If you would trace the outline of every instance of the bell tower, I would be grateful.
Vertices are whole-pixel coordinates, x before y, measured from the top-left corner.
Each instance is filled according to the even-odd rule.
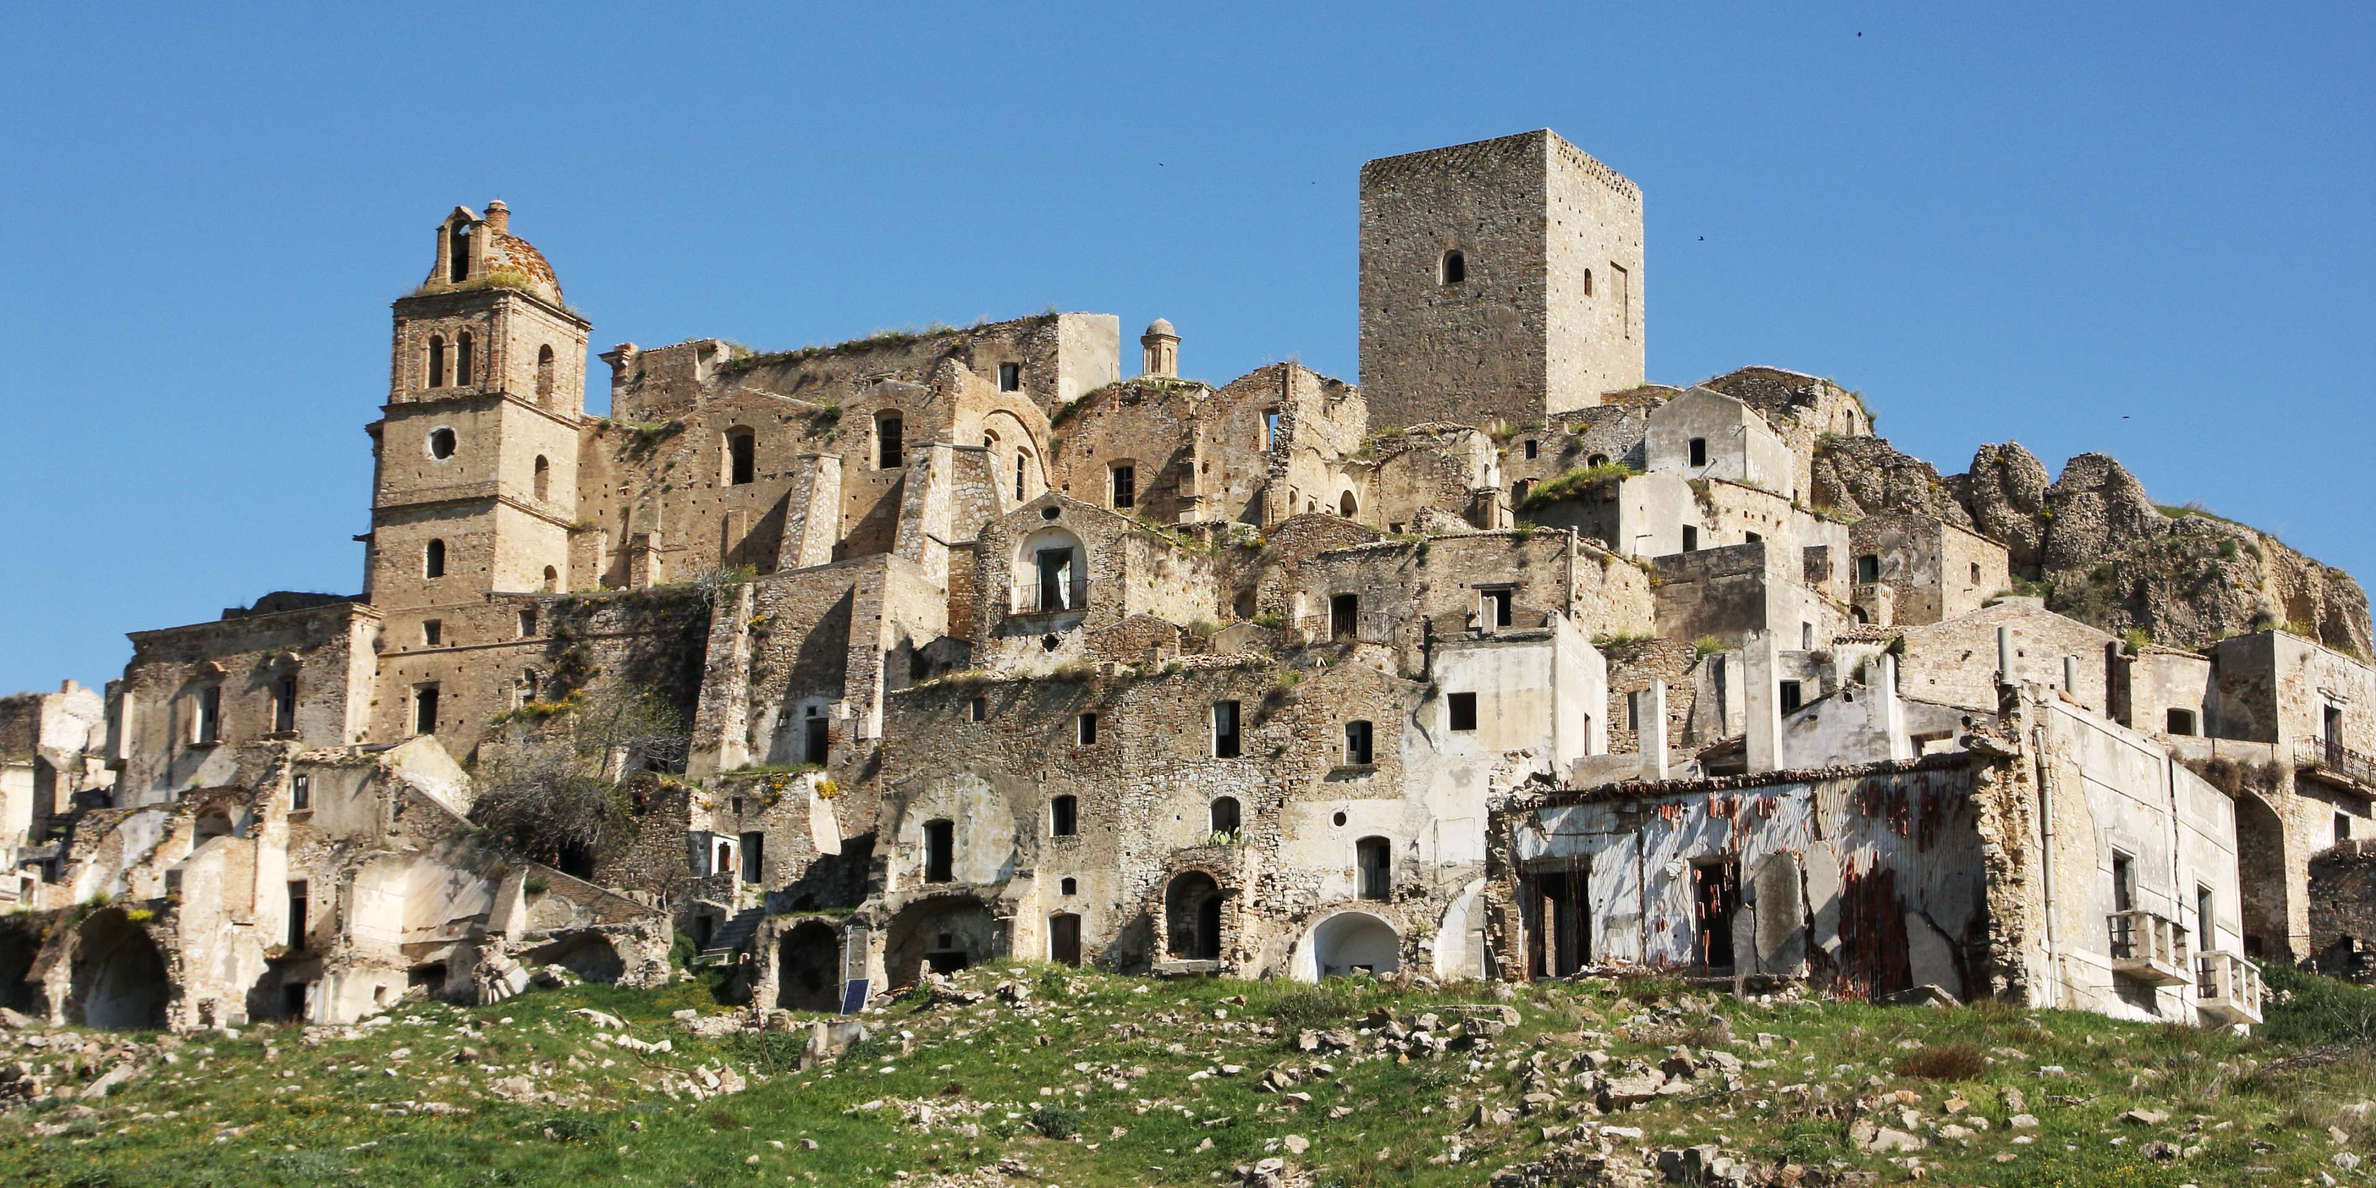
[[[564,303],[554,271],[539,251],[510,232],[508,207],[494,200],[482,216],[457,206],[437,225],[431,273],[417,289],[393,302],[391,386],[381,419],[366,428],[374,441],[375,479],[365,590],[373,604],[388,611],[483,603],[487,594],[568,590],[569,538],[576,515],[575,496],[588,322]]]

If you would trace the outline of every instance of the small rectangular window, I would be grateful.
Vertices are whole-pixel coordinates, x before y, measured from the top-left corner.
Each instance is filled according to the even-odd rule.
[[[1233,700],[1214,702],[1211,709],[1212,727],[1212,755],[1217,758],[1237,758],[1241,755],[1240,702]]]
[[[1682,526],[1681,533],[1682,537],[1681,550],[1685,552],[1696,551],[1699,546],[1699,530],[1695,526]]]
[[[820,714],[813,714],[804,720],[804,762],[822,766],[828,762],[830,754],[831,726],[829,720]]]
[[[1449,694],[1447,698],[1449,729],[1453,731],[1474,731],[1477,727],[1477,694],[1473,692],[1458,692]]]
[[[435,685],[426,685],[416,689],[414,696],[413,733],[418,734],[432,734],[436,730],[439,706],[439,688]]]
[[[2208,886],[2197,884],[2195,891],[2195,942],[2198,952],[2214,952],[2214,935],[2212,926],[2213,912],[2213,893]]]
[[[2133,910],[2135,904],[2134,859],[2126,853],[2114,852],[2111,863],[2112,893],[2113,906],[2116,913],[2123,913]]]
[[[212,743],[221,740],[221,692],[219,686],[209,685],[199,691],[192,738],[197,742]]]
[[[1135,472],[1132,466],[1120,465],[1112,468],[1111,475],[1111,488],[1112,506],[1117,509],[1132,509],[1135,505]]]
[[[1637,691],[1626,694],[1626,729],[1630,732],[1637,733],[1641,730],[1640,715],[1642,693]]]
[[[1268,409],[1261,416],[1261,434],[1259,448],[1265,451],[1271,450],[1277,439],[1277,432],[1280,415],[1278,409]]]
[[[523,638],[531,637],[536,633],[537,623],[537,613],[535,609],[531,608],[518,611],[518,635]]]
[[[1880,566],[1877,554],[1866,554],[1856,557],[1856,583],[1862,585],[1870,585],[1878,582],[1880,578]]]
[[[1779,685],[1779,700],[1780,712],[1786,714],[1797,711],[1803,704],[1803,684],[1797,680],[1782,680]]]
[[[290,806],[292,811],[307,811],[311,809],[311,799],[310,776],[303,774],[293,775],[291,782],[291,802]]]
[[[943,883],[953,881],[954,823],[948,820],[927,821],[923,826],[924,856],[923,880],[928,883]]]
[[[278,733],[293,733],[296,729],[296,705],[297,681],[295,675],[282,675],[276,683],[273,704],[273,730]]]
[[[1695,468],[1700,468],[1708,465],[1708,448],[1706,438],[1691,438],[1688,444],[1688,466]]]
[[[986,698],[977,696],[972,699],[969,706],[970,721],[981,722],[986,720]]]
[[[2351,840],[2352,835],[2351,818],[2347,813],[2337,812],[2334,816],[2334,836],[2337,844]]]
[[[303,880],[294,880],[287,883],[288,919],[287,947],[291,950],[303,951],[307,946],[309,895],[309,884]]]
[[[1085,746],[1093,745],[1097,742],[1099,721],[1097,713],[1082,713],[1076,718],[1076,738],[1078,745]]]
[[[1059,837],[1076,836],[1078,832],[1078,804],[1076,796],[1062,795],[1050,799],[1050,834]]]
[[[1356,842],[1356,864],[1358,875],[1358,896],[1366,900],[1384,901],[1391,898],[1392,869],[1391,844],[1388,839],[1381,837],[1365,837]]]
[[[442,621],[434,619],[422,621],[422,633],[423,641],[426,646],[439,646],[442,642]]]
[[[998,365],[998,390],[1008,392],[1019,391],[1021,387],[1021,367],[1019,363],[1007,362]]]
[[[2166,713],[2167,733],[2176,736],[2191,736],[2197,733],[2195,723],[2196,719],[2193,711],[2179,708],[2169,708]]]
[[[1373,763],[1372,723],[1364,719],[1345,723],[1345,764],[1355,766],[1367,766]]]

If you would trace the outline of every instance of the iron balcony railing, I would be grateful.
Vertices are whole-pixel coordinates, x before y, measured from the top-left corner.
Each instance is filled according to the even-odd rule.
[[[2299,758],[2302,765],[2323,770],[2363,787],[2376,788],[2376,758],[2344,747],[2337,739],[2310,739],[2302,741],[2299,748]]]
[[[2186,930],[2177,922],[2150,911],[2132,910],[2108,916],[2110,951],[2115,972],[2138,980],[2163,985],[2178,984],[2188,980]]]
[[[1086,606],[1090,584],[1088,579],[1079,577],[1049,582],[1026,582],[1016,587],[1013,609],[1014,614],[1047,614],[1081,609]]]
[[[2259,1023],[2262,1018],[2262,1006],[2266,991],[2261,971],[2255,963],[2239,955],[2222,951],[2199,953],[2195,963],[2198,1008],[2207,1013],[2233,1023]]]

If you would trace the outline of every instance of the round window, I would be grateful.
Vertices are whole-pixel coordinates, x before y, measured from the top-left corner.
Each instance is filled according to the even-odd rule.
[[[457,436],[454,430],[447,428],[438,428],[431,431],[427,440],[429,453],[434,459],[443,460],[449,458],[455,453],[457,446]]]

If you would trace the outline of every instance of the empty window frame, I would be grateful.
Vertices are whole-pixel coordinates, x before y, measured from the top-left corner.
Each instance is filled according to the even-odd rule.
[[[1211,752],[1214,758],[1232,759],[1240,757],[1242,749],[1240,702],[1233,700],[1215,701],[1211,707]]]
[[[1803,686],[1800,680],[1784,680],[1779,682],[1779,709],[1781,713],[1787,714],[1797,711],[1804,703]]]
[[[2213,916],[2213,892],[2207,885],[2197,884],[2195,888],[2195,945],[2198,952],[2208,953],[2214,951]]]
[[[1068,546],[1038,549],[1034,555],[1038,584],[1037,597],[1029,604],[1037,611],[1053,611],[1071,609],[1078,605],[1081,592],[1077,587],[1076,549]]]
[[[535,393],[540,404],[549,402],[554,393],[555,386],[556,356],[553,348],[549,345],[539,347],[536,366]]]
[[[548,501],[550,497],[550,475],[551,467],[548,459],[542,455],[535,457],[532,469],[532,494],[537,501]]]
[[[1461,250],[1454,249],[1444,252],[1440,259],[1439,268],[1439,282],[1444,285],[1458,284],[1465,281],[1467,274],[1465,255]]]
[[[1015,459],[1013,482],[1013,498],[1019,502],[1026,498],[1028,473],[1031,456],[1027,451],[1018,450]]]
[[[1020,363],[1007,362],[998,364],[997,375],[998,391],[1009,392],[1022,390],[1022,367]]]
[[[928,883],[946,883],[954,880],[953,866],[954,854],[954,821],[943,819],[928,821],[923,826],[924,857],[923,862],[923,880]]]
[[[740,835],[740,880],[751,885],[764,882],[764,860],[765,834],[760,832],[745,832]]]
[[[287,947],[293,951],[304,951],[307,946],[309,903],[309,883],[304,880],[294,880],[287,883]]]
[[[457,334],[455,348],[455,386],[469,386],[473,381],[474,372],[473,363],[473,335],[466,330]]]
[[[2195,711],[2179,708],[2171,708],[2166,711],[2166,721],[2167,733],[2176,736],[2192,736],[2198,734]]]
[[[1359,622],[1359,599],[1357,593],[1333,594],[1330,599],[1330,638],[1336,640],[1352,639],[1357,635]]]
[[[290,807],[292,811],[309,811],[312,807],[310,776],[305,774],[292,775]]]
[[[426,446],[431,458],[442,461],[451,458],[456,452],[458,445],[458,434],[450,427],[441,427],[432,430],[426,437]]]
[[[2351,818],[2349,814],[2342,812],[2336,812],[2333,816],[2334,839],[2337,844],[2351,840],[2352,834]]]
[[[1688,466],[1695,468],[1708,466],[1708,446],[1706,438],[1690,438],[1688,445]]]
[[[1099,718],[1098,713],[1080,713],[1076,719],[1076,744],[1082,746],[1094,745],[1098,740]]]
[[[425,365],[425,388],[439,388],[444,387],[447,361],[446,339],[439,335],[432,335],[427,342]]]
[[[831,724],[819,706],[809,706],[803,721],[803,762],[823,766],[830,760]]]
[[[1372,836],[1359,839],[1356,843],[1356,862],[1358,897],[1365,900],[1384,901],[1391,898],[1392,866],[1392,844],[1386,837]]]
[[[1280,413],[1277,408],[1266,409],[1261,415],[1260,424],[1259,449],[1269,451],[1277,441]]]
[[[1855,561],[1856,583],[1862,585],[1876,584],[1880,579],[1880,560],[1877,554],[1864,554],[1856,557]]]
[[[1692,868],[1694,919],[1694,955],[1699,965],[1707,970],[1724,970],[1734,967],[1733,922],[1740,905],[1740,892],[1737,860],[1728,857],[1694,864]]]
[[[423,642],[425,646],[439,646],[443,643],[442,626],[442,620],[428,619],[423,621],[421,625]]]
[[[1538,458],[1540,446],[1539,440],[1530,439],[1523,443],[1523,457],[1530,460]]]
[[[431,539],[423,546],[423,577],[432,579],[444,576],[447,564],[446,545],[442,539]]]
[[[536,633],[538,620],[536,608],[524,608],[519,611],[517,617],[517,628],[518,636],[522,638],[533,637]]]
[[[1116,465],[1111,468],[1109,489],[1111,506],[1119,510],[1127,510],[1135,507],[1136,494],[1135,469],[1130,465]]]
[[[1455,692],[1447,695],[1448,728],[1453,731],[1474,731],[1477,727],[1477,694],[1473,692]]]
[[[977,723],[985,721],[987,716],[987,703],[984,697],[976,696],[969,702],[969,712],[970,720]]]
[[[1373,723],[1367,720],[1355,720],[1344,723],[1344,763],[1353,766],[1367,766],[1373,764]]]
[[[448,279],[450,283],[457,283],[468,279],[469,273],[471,238],[471,225],[467,223],[456,223],[449,232],[448,243],[449,264]]]
[[[1234,837],[1239,833],[1242,823],[1241,803],[1236,797],[1220,796],[1210,802],[1208,814],[1210,832],[1215,835]]]
[[[192,741],[200,743],[214,743],[221,739],[221,688],[217,685],[208,684],[197,690],[191,734]]]
[[[884,412],[875,417],[876,464],[879,469],[898,468],[904,466],[904,419],[897,413]]]
[[[733,428],[726,432],[726,485],[746,485],[754,482],[756,475],[755,455],[756,445],[755,432],[747,428]]]
[[[296,730],[297,678],[294,674],[283,674],[275,681],[272,708],[272,730],[276,733],[292,733]]]
[[[1699,528],[1687,525],[1681,528],[1681,551],[1686,552],[1696,551],[1699,546]]]
[[[2111,859],[2111,896],[2114,913],[2124,913],[2135,909],[2135,859],[2125,852],[2115,851]]]
[[[1076,797],[1071,795],[1060,795],[1052,798],[1049,803],[1049,833],[1055,837],[1069,837],[1078,835],[1078,802]]]

